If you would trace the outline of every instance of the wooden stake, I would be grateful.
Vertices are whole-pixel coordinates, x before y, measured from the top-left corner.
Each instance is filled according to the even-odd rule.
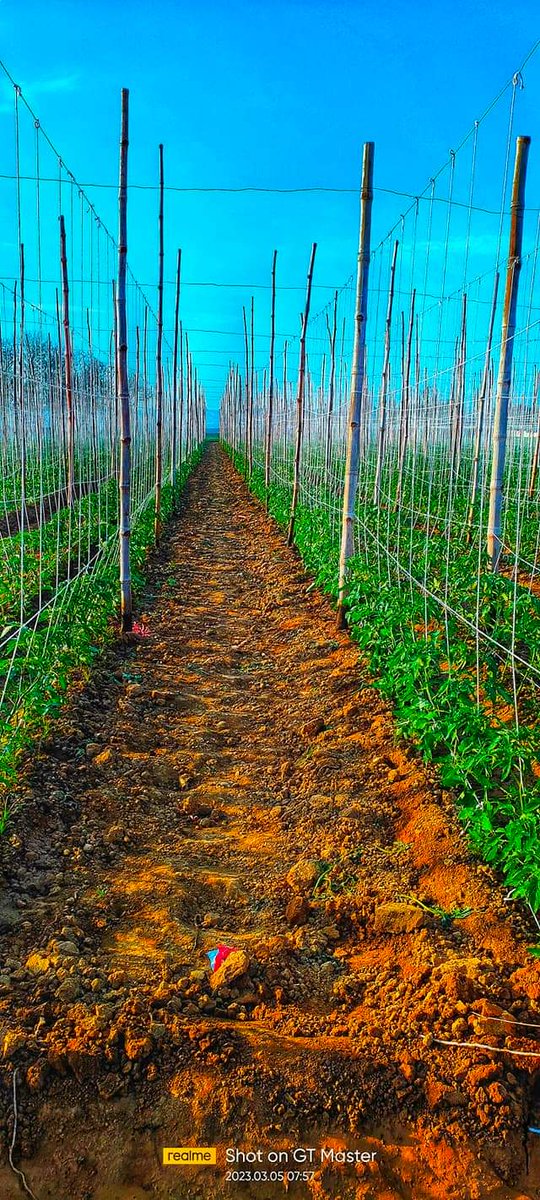
[[[353,353],[347,447],[344,487],[337,618],[337,629],[346,628],[345,601],[345,589],[347,578],[347,566],[354,549],[354,518],[359,469],[359,448],[360,422],[364,380],[367,307],[373,186],[374,142],[364,143],[360,227],[357,278],[354,347]]]
[[[245,351],[245,455],[244,470],[245,478],[248,479],[249,469],[249,418],[250,406],[249,402],[250,380],[249,355],[249,345],[247,319],[245,307],[243,305],[243,320]]]
[[[24,244],[20,243],[20,329],[18,363],[18,399],[20,414],[21,491],[20,518],[20,531],[24,534],[26,518],[27,464],[25,394],[24,363],[25,317],[25,267]],[[21,537],[20,551],[22,561],[24,558],[24,539]],[[21,613],[23,613],[23,596],[21,592]]]
[[[501,536],[501,518],[503,499],[503,484],[506,449],[508,408],[511,380],[519,274],[521,266],[521,257],[526,174],[530,137],[519,136],[517,140],[512,194],[509,251],[503,312],[499,368],[492,437],[492,460],[487,540],[487,551],[490,569],[494,572],[498,572],[503,548]]]
[[[249,434],[249,479],[251,480],[253,469],[253,426],[254,404],[255,370],[254,372],[254,298],[252,295],[251,300],[251,366],[249,392],[249,420],[248,424]]]
[[[265,461],[265,473],[266,507],[268,511],[271,468],[272,442],[272,432],[274,397],[274,365],[275,343],[275,311],[276,289],[276,270],[277,250],[274,249],[272,269],[271,329],[269,377],[267,420]]]
[[[159,268],[158,281],[158,307],[156,361],[156,448],[155,471],[155,516],[154,527],[155,541],[158,542],[161,532],[161,494],[162,490],[163,392],[162,344],[163,336],[163,286],[164,252],[163,220],[164,194],[163,144],[159,144]]]
[[[114,421],[112,422],[111,437],[111,448],[112,454],[111,469],[111,473],[116,473],[117,469],[117,459],[116,455],[119,424],[119,404],[118,379],[116,365],[116,349],[118,342],[117,313],[117,289],[116,280],[112,279],[112,295],[113,329],[110,342],[110,353],[111,375],[114,385],[114,397],[115,401],[114,414]]]
[[[69,509],[73,507],[74,499],[74,418],[72,381],[73,375],[73,365],[69,313],[69,292],[66,245],[65,223],[63,214],[60,219],[60,248],[63,294],[63,317],[65,372],[65,391],[68,420],[68,460],[67,483],[67,501]]]
[[[528,495],[531,500],[534,496],[540,456],[540,409],[539,409],[535,442],[529,485]],[[540,371],[535,371],[535,380],[533,396],[533,410],[537,406],[540,387]]]
[[[379,421],[376,469],[373,500],[376,505],[380,502],[380,484],[385,450],[386,430],[387,401],[389,386],[390,372],[391,328],[395,283],[395,277],[397,257],[399,243],[396,239],[394,243],[391,267],[385,330],[385,336],[384,355],[379,406]]]
[[[410,401],[410,378],[412,347],[412,337],[414,325],[415,289],[412,290],[411,303],[406,352],[403,356],[403,385],[400,429],[398,478],[394,508],[394,512],[398,507],[401,501],[405,459],[408,442],[410,419],[409,415]],[[403,350],[405,345],[403,340]]]
[[[299,492],[300,478],[300,469],[303,423],[304,397],[306,358],[306,338],[311,298],[313,273],[317,244],[313,242],[308,272],[305,308],[301,320],[300,355],[297,400],[297,423],[293,489],[287,542],[289,546],[293,543]]]
[[[333,318],[333,322],[331,327],[327,316],[326,321],[328,334],[330,345],[330,371],[328,400],[326,418],[325,445],[325,468],[328,473],[330,468],[332,433],[332,422],[335,393],[335,379],[336,357],[335,352],[336,348],[337,326],[338,290],[336,290],[334,297]]]
[[[116,375],[120,410],[120,468],[119,481],[120,503],[120,586],[121,608],[121,633],[132,631],[133,615],[130,561],[131,519],[131,421],[127,353],[127,313],[126,290],[127,258],[127,191],[129,92],[125,87],[121,93],[121,126],[119,180],[119,224],[118,259]]]
[[[176,479],[177,445],[177,381],[178,359],[179,317],[180,293],[181,261],[181,249],[178,249],[177,264],[174,333],[173,363],[172,404],[172,442],[171,465],[171,483],[174,490]]]
[[[182,465],[183,459],[183,433],[184,393],[183,338],[183,327],[180,320],[179,333],[180,374],[180,388],[179,429],[179,451],[180,465]]]

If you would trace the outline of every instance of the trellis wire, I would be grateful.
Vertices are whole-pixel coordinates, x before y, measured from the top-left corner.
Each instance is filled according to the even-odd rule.
[[[162,472],[158,487],[169,495],[180,467],[185,469],[205,437],[205,399],[184,338],[174,356],[174,381],[171,368],[174,351],[165,337],[159,340],[159,317],[125,261],[120,256],[120,293],[117,288],[118,244],[59,155],[17,85],[3,68],[14,89],[14,115],[4,114],[4,170],[0,183],[0,197],[5,235],[0,304],[0,716],[1,784],[8,782],[28,724],[55,709],[69,667],[79,665],[76,648],[84,634],[85,653],[92,654],[90,631],[95,608],[108,605],[111,618],[118,608],[120,422],[121,404],[129,401],[131,426],[124,421],[123,489],[126,501],[127,437],[131,454],[131,529],[143,537],[143,525],[156,502],[156,457],[161,442]],[[151,214],[158,230],[158,212]],[[14,123],[10,150],[9,126]],[[119,329],[118,311],[125,316]]]
[[[371,262],[372,299],[368,308],[364,389],[360,427],[360,468],[354,527],[354,551],[359,570],[407,597],[417,640],[441,639],[441,669],[450,675],[471,672],[471,692],[478,707],[524,736],[535,719],[540,678],[540,493],[536,477],[540,440],[540,411],[538,407],[540,308],[537,267],[538,237],[537,209],[526,201],[508,413],[499,562],[490,561],[487,549],[489,496],[497,364],[501,350],[503,291],[496,283],[507,273],[510,224],[509,198],[514,129],[524,77],[519,71],[408,209],[377,244]],[[336,294],[337,347],[334,397],[329,396],[332,302],[309,321],[303,439],[298,508],[327,527],[337,563],[345,468],[346,422],[354,331],[354,292],[352,276]],[[278,363],[292,350],[290,344],[277,352],[271,451],[264,484],[265,436],[268,408],[258,372],[254,398],[252,445],[246,444],[242,369],[232,363],[221,407],[221,438],[242,461],[249,453],[260,492],[278,491],[286,508],[293,492],[294,384],[279,377]],[[498,679],[496,710],[490,703],[490,679]],[[503,590],[493,588],[493,567],[498,567]],[[507,713],[500,696],[508,692]],[[505,603],[504,622],[497,606]]]

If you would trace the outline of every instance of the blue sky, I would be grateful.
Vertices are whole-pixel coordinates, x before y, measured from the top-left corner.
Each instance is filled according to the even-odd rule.
[[[375,184],[417,195],[518,66],[540,34],[537,6],[532,0],[442,3],[368,0],[315,3],[303,0],[125,3],[0,0],[1,57],[24,92],[69,167],[83,183],[104,220],[116,234],[116,191],[89,186],[96,183],[116,184],[120,87],[130,87],[130,181],[142,184],[156,184],[158,142],[164,142],[166,182],[180,187],[357,188],[363,140],[376,142]],[[242,304],[249,304],[252,285],[268,285],[274,246],[278,249],[278,284],[286,290],[278,291],[278,333],[297,333],[311,242],[318,241],[313,308],[321,308],[355,268],[359,199],[352,194],[166,194],[166,279],[173,281],[177,246],[183,248],[183,319],[192,332],[191,344],[211,406],[217,406],[229,359],[242,356]],[[154,191],[133,191],[130,196],[129,251],[131,268],[154,300],[157,263],[157,197]],[[496,198],[507,111],[501,108],[482,132],[482,159],[477,178],[478,196]],[[526,87],[516,100],[516,132],[532,133],[534,155],[540,96],[540,51],[524,73]],[[374,201],[374,239],[383,237],[409,201],[380,191]],[[258,363],[266,362],[269,290],[255,288]],[[11,89],[3,83],[0,92],[0,122],[12,122]],[[167,288],[166,327],[172,328],[172,283]],[[532,164],[530,187],[536,191],[540,170]],[[242,284],[246,287],[206,287],[208,283]]]

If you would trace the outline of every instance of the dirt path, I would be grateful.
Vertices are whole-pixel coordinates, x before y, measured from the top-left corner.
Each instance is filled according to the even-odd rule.
[[[20,786],[23,805],[2,848],[0,994],[3,1160],[13,1132],[13,1070],[18,1100],[15,1161],[22,1164],[37,1200],[125,1200],[281,1196],[367,1200],[523,1200],[540,1195],[540,1139],[525,1132],[540,1119],[536,1096],[540,1050],[536,1029],[513,1021],[540,1023],[540,968],[525,952],[532,934],[518,908],[507,902],[488,869],[471,859],[448,802],[411,752],[396,745],[388,712],[362,670],[347,634],[335,634],[333,613],[216,445],[212,447],[189,485],[185,510],[164,542],[146,599],[149,636],[134,647],[115,647],[80,692]],[[296,1182],[226,1179],[226,1146],[262,1152],[263,1160],[246,1169],[269,1172],[268,1149],[315,1147],[314,1178]],[[219,1146],[218,1168],[162,1167],[162,1146]],[[220,942],[243,950],[213,978],[206,953]],[[364,1152],[358,1164],[320,1163],[320,1148]],[[9,1200],[23,1194],[8,1165],[0,1169],[0,1196]],[[443,1046],[437,1039],[488,1044],[498,1052]],[[443,917],[456,909],[472,911],[462,920]],[[512,1047],[539,1057],[512,1057]]]

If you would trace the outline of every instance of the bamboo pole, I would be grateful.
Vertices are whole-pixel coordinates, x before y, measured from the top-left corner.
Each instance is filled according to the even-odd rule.
[[[150,443],[150,436],[148,402],[148,305],[145,304],[143,328],[143,356],[142,360],[143,368],[143,404],[144,418],[145,440],[145,450],[148,455]]]
[[[533,499],[534,495],[540,457],[540,408],[539,407],[534,450],[533,455],[528,492],[529,499]],[[535,371],[535,379],[533,397],[533,409],[537,406],[540,387],[540,371]]]
[[[128,153],[129,91],[123,87],[121,94],[121,126],[119,180],[119,228],[118,251],[117,329],[116,364],[117,383],[120,411],[120,468],[119,481],[120,503],[120,573],[121,633],[132,631],[133,615],[130,561],[131,519],[131,421],[127,353],[127,314],[126,291],[127,257],[127,177]]]
[[[189,348],[188,336],[185,332],[186,354],[187,382],[186,430],[186,457],[190,456],[193,448],[192,443],[192,401],[193,389],[192,360]]]
[[[250,339],[250,348],[251,366],[249,392],[249,421],[248,425],[249,433],[249,476],[250,482],[253,471],[253,426],[254,404],[255,371],[254,368],[254,298],[252,295],[251,300]]]
[[[293,543],[299,492],[300,478],[300,467],[302,440],[304,407],[304,396],[306,361],[306,338],[310,307],[313,273],[317,244],[313,242],[308,272],[305,307],[301,320],[300,354],[297,399],[297,422],[294,467],[294,479],[287,541],[289,546]]]
[[[285,338],[283,353],[283,379],[282,383],[283,389],[283,430],[282,434],[283,440],[283,453],[286,458],[288,446],[288,433],[289,429],[288,414],[288,386],[287,373],[288,351],[288,342]]]
[[[391,266],[385,329],[384,357],[383,362],[380,397],[376,472],[375,476],[373,500],[375,504],[379,504],[382,467],[384,459],[386,435],[387,400],[388,396],[390,371],[391,335],[391,327],[395,286],[395,279],[397,256],[399,243],[396,239],[394,243]]]
[[[65,390],[68,421],[68,442],[67,501],[69,509],[73,507],[74,499],[74,418],[73,395],[73,364],[69,312],[69,293],[65,225],[64,216],[60,215],[60,245],[63,299],[63,318],[64,340],[65,370]]]
[[[277,250],[274,250],[272,268],[271,326],[270,353],[267,420],[265,462],[265,473],[266,507],[268,512],[271,468],[273,411],[274,403],[274,367],[275,345],[275,312],[276,290],[276,270]]]
[[[13,326],[12,353],[12,385],[14,426],[15,444],[17,452],[20,453],[20,435],[18,411],[18,363],[17,340],[17,317],[18,313],[17,306],[17,280],[14,281]],[[61,339],[60,341],[60,353],[61,351]]]
[[[158,542],[161,532],[161,508],[163,443],[163,378],[162,355],[163,325],[163,286],[164,252],[163,220],[164,194],[163,146],[159,144],[159,257],[158,290],[157,342],[156,353],[156,446],[155,469],[155,516],[154,527],[155,541]]]
[[[469,544],[472,534],[476,496],[478,496],[478,480],[482,439],[482,433],[484,433],[484,420],[487,392],[490,387],[491,361],[491,351],[493,336],[494,317],[496,319],[497,299],[499,288],[499,273],[497,270],[493,285],[493,298],[491,302],[490,327],[487,332],[486,353],[478,403],[478,416],[476,416],[476,428],[474,436],[473,472],[472,486],[470,484],[470,500],[467,518],[467,546]]]
[[[137,324],[135,329],[136,347],[136,359],[134,389],[134,434],[137,444],[139,444],[140,428],[139,398],[140,388],[140,328]]]
[[[24,562],[24,534],[26,522],[27,462],[25,395],[24,360],[25,316],[25,265],[24,244],[20,242],[20,330],[18,364],[18,400],[20,415],[21,434],[20,439],[21,467],[21,486],[20,519],[21,541],[20,546],[21,562]],[[24,598],[21,592],[21,613],[23,613],[24,603]]]
[[[89,382],[90,402],[91,424],[91,444],[92,450],[91,457],[93,477],[98,480],[99,474],[98,439],[96,401],[96,376],[93,350],[90,311],[87,307],[86,312],[87,333],[89,357]]]
[[[179,316],[181,265],[181,249],[178,249],[176,283],[174,333],[173,358],[172,410],[172,442],[171,465],[171,483],[174,490],[176,479],[177,445],[177,405],[178,395],[177,380],[178,358]]]
[[[180,403],[179,408],[179,449],[180,465],[182,465],[183,459],[183,431],[184,393],[183,343],[183,326],[180,320],[179,331],[179,343],[180,365],[180,390],[179,399]]]
[[[467,354],[467,294],[464,293],[462,299],[462,316],[457,383],[456,408],[455,414],[456,422],[454,445],[454,454],[453,467],[454,475],[458,476],[461,460],[463,435],[465,390],[465,374]]]
[[[516,149],[511,208],[511,222],[505,294],[504,300],[499,367],[492,436],[492,460],[487,538],[487,551],[490,568],[493,572],[498,572],[503,548],[501,533],[501,519],[503,499],[503,483],[507,436],[508,407],[510,392],[519,276],[521,265],[521,257],[526,174],[530,137],[518,136],[516,144]]]
[[[410,419],[409,413],[410,405],[410,378],[412,351],[412,339],[414,324],[414,313],[416,292],[414,288],[411,297],[411,303],[406,348],[405,353],[404,330],[404,324],[402,328],[403,338],[403,384],[399,447],[399,461],[398,478],[394,508],[395,512],[401,501],[405,460],[408,443]],[[404,321],[404,313],[401,317]]]
[[[244,417],[245,431],[245,455],[244,470],[245,478],[248,479],[249,465],[249,407],[250,374],[249,361],[249,344],[247,318],[245,306],[243,306],[243,318],[245,361],[245,413]]]
[[[119,424],[119,404],[118,381],[116,365],[116,349],[118,341],[117,316],[117,287],[116,280],[112,279],[112,298],[113,328],[110,343],[110,351],[111,377],[114,383],[114,395],[115,401],[114,416],[114,420],[112,424],[112,443],[111,474],[115,473],[117,469],[117,444]]]
[[[65,398],[64,394],[65,388],[65,380],[64,373],[62,369],[63,361],[63,351],[61,325],[59,293],[57,288],[55,288],[55,302],[57,339],[58,347],[56,357],[56,368],[58,405],[60,413],[61,437],[61,451],[64,464],[66,482],[68,475],[68,455],[67,446],[68,438],[67,431]]]
[[[345,601],[345,588],[347,580],[347,566],[354,549],[354,518],[359,469],[359,448],[360,422],[364,380],[367,307],[370,253],[371,217],[373,193],[373,176],[374,142],[365,142],[363,154],[363,165],[356,297],[355,330],[352,367],[346,462],[344,485],[337,619],[337,629],[346,628]]]
[[[337,326],[338,290],[336,290],[334,295],[333,320],[331,327],[327,316],[326,321],[330,347],[330,371],[328,400],[326,416],[325,447],[325,469],[328,473],[330,468],[332,433],[332,422],[335,394],[336,356],[335,352],[336,348]],[[321,404],[323,398],[321,394]]]

